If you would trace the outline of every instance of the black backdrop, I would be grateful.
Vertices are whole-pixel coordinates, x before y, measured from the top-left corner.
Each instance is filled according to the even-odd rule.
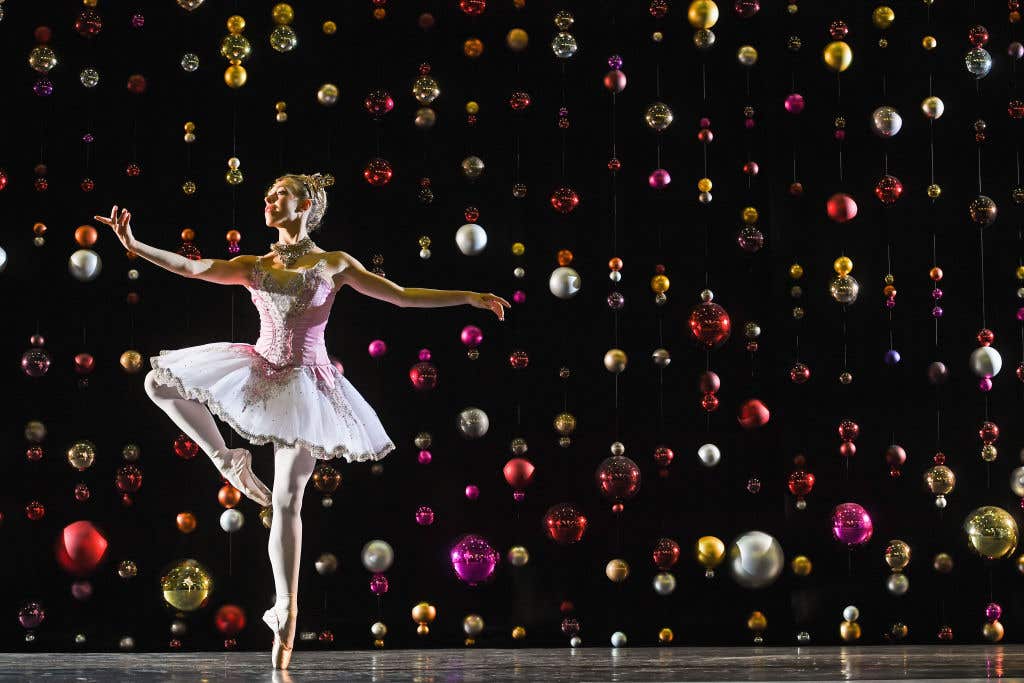
[[[930,56],[919,47],[927,19],[923,3],[900,2],[883,51],[865,3],[803,3],[794,17],[777,1],[743,21],[724,2],[714,50],[698,54],[680,1],[658,22],[642,3],[490,3],[482,17],[466,17],[453,2],[389,3],[387,20],[374,21],[371,3],[295,3],[298,49],[279,55],[267,43],[271,5],[210,0],[189,15],[168,0],[145,9],[145,28],[129,28],[133,4],[101,1],[104,30],[90,41],[73,32],[74,3],[7,3],[0,27],[5,126],[0,161],[12,179],[0,198],[5,224],[9,420],[3,491],[5,649],[24,648],[16,613],[25,600],[40,599],[49,614],[33,648],[68,649],[85,632],[87,649],[115,649],[119,636],[133,635],[140,649],[166,649],[173,615],[164,609],[157,579],[166,562],[192,556],[211,568],[216,584],[210,606],[191,615],[184,648],[221,648],[211,615],[220,604],[240,603],[250,616],[238,647],[263,648],[270,638],[259,618],[274,594],[262,527],[250,502],[241,505],[248,522],[231,540],[218,528],[217,477],[204,456],[182,462],[170,449],[178,430],[144,395],[142,375],[121,371],[117,357],[129,347],[144,354],[217,340],[255,341],[259,322],[244,290],[180,279],[140,261],[141,280],[129,283],[124,251],[106,230],[96,246],[105,266],[99,280],[85,285],[67,275],[74,228],[117,203],[132,210],[136,237],[175,250],[182,227],[193,227],[203,256],[226,258],[225,230],[240,229],[243,253],[264,253],[275,235],[261,224],[259,197],[276,173],[325,171],[337,175],[319,245],[348,251],[368,265],[380,253],[387,276],[404,285],[528,294],[502,324],[476,308],[400,309],[343,291],[327,331],[328,345],[399,445],[375,475],[368,464],[338,465],[345,478],[329,510],[311,485],[306,498],[299,631],[331,629],[335,648],[371,647],[369,625],[380,617],[389,625],[388,647],[459,646],[462,616],[477,611],[487,622],[481,645],[510,646],[513,625],[526,626],[524,645],[561,646],[559,602],[573,600],[585,643],[605,645],[612,631],[626,631],[632,644],[655,644],[660,627],[672,627],[678,643],[749,644],[746,618],[755,608],[767,614],[767,643],[788,644],[804,629],[816,644],[836,643],[844,605],[860,607],[864,643],[880,643],[893,621],[905,622],[912,642],[934,642],[940,626],[950,624],[959,642],[977,642],[990,596],[1002,604],[1008,640],[1018,641],[1024,604],[1012,558],[988,566],[969,552],[960,526],[968,511],[985,503],[1019,511],[1006,482],[1020,446],[1015,299],[1020,211],[1009,200],[1018,135],[1005,114],[1013,78],[1005,47],[1012,38],[1002,3],[935,3],[932,29],[940,48]],[[982,320],[978,236],[966,213],[977,183],[972,123],[980,112],[988,124],[982,187],[1000,206],[999,220],[985,232],[988,321],[1005,364],[989,397],[990,415],[1002,429],[999,460],[986,466],[976,433],[986,407],[966,363]],[[723,570],[709,583],[691,553],[698,535],[731,539],[748,528],[771,532],[786,550],[787,570],[769,589],[743,590]],[[706,426],[696,379],[707,361],[685,330],[706,275],[734,323],[734,335],[709,361],[722,378],[721,407]],[[77,519],[93,519],[112,542],[89,601],[75,601],[50,549],[62,526]],[[642,488],[617,523],[594,483],[594,471],[618,437],[643,471]],[[503,557],[493,583],[470,589],[456,580],[446,556],[452,540],[470,530],[487,536]],[[863,289],[846,325],[852,385],[838,385],[842,348],[840,308],[827,294],[832,262],[845,247]],[[609,172],[611,98],[600,84],[609,54],[622,54],[630,84],[617,100],[619,250],[613,250]],[[226,88],[218,47],[228,15],[243,13],[254,49],[243,89]],[[830,510],[847,499],[865,505],[875,520],[874,538],[850,557],[829,535]],[[657,145],[641,114],[654,99],[657,63],[662,96],[677,118],[663,136],[662,161],[675,180],[660,194],[646,187]],[[560,501],[574,501],[590,520],[581,545],[557,547],[541,531],[543,511]],[[619,339],[631,362],[616,384],[601,362],[615,335],[606,260],[624,258]],[[373,538],[387,539],[397,551],[390,592],[377,604],[358,554]],[[36,98],[27,57],[36,25],[53,27],[55,94]],[[941,406],[941,446],[958,478],[941,515],[921,482],[936,447],[936,405]],[[836,80],[820,58],[833,19],[846,20],[855,57],[836,103]],[[429,62],[441,87],[436,128],[416,130],[411,85],[422,62]],[[660,598],[651,588],[653,543],[665,535],[683,547],[674,595]],[[526,437],[537,474],[521,505],[500,474],[515,436]],[[938,204],[928,202],[928,126],[919,109],[930,71],[947,112],[935,125]],[[961,62],[972,22],[988,27],[995,66],[978,91]],[[133,507],[122,507],[112,481],[127,442],[140,444],[145,481]],[[898,599],[885,591],[884,547],[892,537],[911,543],[910,592]],[[572,249],[584,285],[567,303],[548,293],[547,278],[560,248]],[[452,240],[467,205],[477,206],[490,243],[479,257],[461,256]],[[887,319],[881,292],[889,237],[898,296],[892,331],[903,362],[886,367]],[[557,9],[573,11],[580,50],[562,69],[549,47]],[[799,451],[819,480],[805,511],[796,511],[784,482]],[[714,201],[707,209],[695,202],[704,159],[695,133],[700,116],[709,115],[716,136],[709,155]],[[38,328],[55,363],[41,380],[22,376],[16,362]],[[946,276],[939,352],[930,315],[931,232]],[[757,206],[767,246],[751,256],[734,243],[742,206]],[[423,346],[432,349],[441,379],[433,393],[415,393],[406,374]],[[456,414],[467,405],[486,409],[492,424],[485,439],[464,441],[455,430]],[[734,417],[740,401],[755,395],[769,405],[772,422],[756,432],[741,432]],[[887,150],[889,171],[904,181],[905,197],[887,211],[871,196]],[[869,112],[885,102],[903,113],[903,132],[887,142],[870,133]],[[824,217],[825,198],[840,189],[857,197],[861,215],[843,228]],[[846,476],[835,429],[844,416],[861,424],[858,451]],[[68,466],[63,451],[80,437],[97,443],[97,463],[80,475]],[[806,319],[792,320],[787,269],[795,259],[803,263]],[[33,418],[48,424],[45,458],[27,463],[23,428]],[[370,188],[360,174],[377,149],[396,169],[388,187]],[[377,87],[392,93],[396,109],[377,124],[362,109],[364,95]],[[547,196],[563,182],[577,188],[582,202],[570,216],[553,213]],[[659,375],[649,356],[659,344],[659,320],[673,360],[663,377],[664,422],[659,420]],[[409,610],[422,599],[437,605],[438,617],[428,638],[417,637]],[[570,447],[560,448],[551,420],[566,405],[579,421]],[[479,360],[467,360],[458,331],[472,321],[485,330]],[[901,479],[889,478],[883,452],[894,439],[910,454]],[[648,282],[659,262],[672,280],[666,305],[655,307]],[[87,389],[79,389],[71,358],[86,350],[98,359]],[[798,387],[788,381],[797,332],[811,381]],[[842,183],[831,119],[842,111],[848,120]],[[604,565],[615,556],[631,562],[632,576],[619,586],[604,578]],[[951,367],[951,381],[936,394],[924,372],[935,358]],[[659,479],[651,453],[662,442],[677,453],[667,478]],[[476,183],[461,177],[460,161],[470,153],[483,157],[487,169]],[[712,440],[725,454],[717,469],[701,467],[695,449]],[[337,554],[341,567],[332,577],[317,576],[312,562],[324,550]],[[432,432],[434,463],[417,465],[413,436]],[[781,105],[794,80],[808,107],[796,120]],[[516,56],[503,43],[515,25],[530,32],[530,48]],[[234,191],[222,179],[230,156],[239,156],[246,181]],[[744,321],[761,324],[760,350],[752,356],[742,347]],[[337,83],[342,94],[335,108],[318,105],[315,92],[325,82]],[[87,130],[95,134],[90,160],[96,191],[82,193]],[[734,56],[743,43],[757,46],[761,60],[748,74]],[[200,519],[193,535],[178,533],[174,514],[188,508]],[[505,103],[513,89],[530,92],[532,107],[515,115]],[[528,566],[512,569],[503,554],[518,543],[531,552]],[[794,577],[787,563],[799,553],[815,562],[809,578]],[[930,559],[941,550],[956,558],[952,575],[935,574]],[[86,91],[76,76],[88,64],[101,70],[100,86]],[[113,569],[121,558],[137,561],[140,575],[125,583]],[[513,199],[517,138],[527,199]],[[469,61],[460,47],[469,35],[483,39],[484,55]],[[506,359],[514,348],[530,352],[530,368],[513,372]],[[48,192],[32,191],[33,165],[48,164]],[[36,498],[48,507],[43,521],[27,521],[23,506]],[[124,85],[133,72],[147,76],[147,93],[132,96]],[[388,356],[374,362],[365,351],[375,337],[388,341]],[[177,64],[186,50],[201,57],[199,72],[187,74]],[[435,203],[417,202],[418,180],[431,177]],[[788,197],[795,149],[803,199]],[[256,447],[257,471],[269,479],[271,450]],[[555,124],[564,89],[571,125],[564,133]],[[739,169],[749,154],[762,168],[750,184]],[[438,521],[420,528],[412,516],[427,503]],[[48,224],[46,247],[33,247],[31,225]],[[88,503],[75,503],[72,487],[82,480],[93,490]],[[199,140],[186,151],[182,125],[195,121]],[[481,103],[478,124],[467,128],[464,103]],[[701,105],[701,58],[706,59],[710,102]],[[432,259],[420,260],[417,238],[432,236]],[[754,105],[758,127],[744,131],[742,109]],[[288,124],[273,121],[277,100],[288,102]],[[437,16],[432,31],[416,26],[423,10]],[[193,198],[179,191],[186,176],[200,184]],[[461,493],[468,482],[482,487],[475,503]],[[801,52],[785,50],[791,33],[803,38]],[[318,28],[329,17],[339,23],[334,37]],[[761,478],[761,493],[746,492],[749,476]],[[527,245],[522,260],[509,252],[514,240]],[[123,172],[133,159],[143,170],[136,179]]]

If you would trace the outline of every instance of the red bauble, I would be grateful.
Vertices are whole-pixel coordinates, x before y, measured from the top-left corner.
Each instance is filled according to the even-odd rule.
[[[370,160],[364,170],[363,175],[367,182],[374,186],[383,186],[388,184],[392,178],[393,172],[391,165],[387,160],[378,157]]]
[[[701,403],[702,409],[709,413],[717,409],[719,405],[719,400],[715,394],[711,393],[706,393],[702,398]]]
[[[877,183],[875,187],[875,195],[882,204],[889,206],[893,205],[901,195],[903,191],[903,186],[900,180],[894,176],[890,175],[884,175]]]
[[[659,538],[654,549],[652,556],[654,563],[660,570],[666,571],[672,568],[677,562],[680,556],[680,546],[676,541],[670,538]]]
[[[789,374],[791,381],[796,384],[804,384],[810,377],[810,370],[808,366],[800,362],[796,362],[791,368]]]
[[[895,443],[886,449],[885,457],[887,464],[892,468],[897,468],[901,466],[905,463],[907,457],[905,449]]]
[[[559,543],[566,544],[574,543],[581,540],[587,525],[587,518],[569,502],[555,505],[548,509],[544,516],[543,522],[548,537]]]
[[[371,92],[365,97],[364,104],[367,112],[374,116],[380,116],[389,112],[394,108],[394,101],[388,92],[381,90],[376,90]]]
[[[720,390],[721,382],[719,376],[713,371],[707,370],[701,374],[699,382],[700,391],[704,393],[715,393]]]
[[[199,450],[198,445],[187,436],[181,433],[175,440],[173,444],[173,450],[177,456],[184,460],[189,460],[195,457]]]
[[[674,458],[674,453],[672,449],[666,446],[657,446],[654,452],[654,459],[657,465],[662,467],[666,467],[671,463]]]
[[[101,31],[103,26],[101,17],[94,9],[85,9],[80,11],[73,25],[74,29],[82,36],[88,38],[94,37]]]
[[[528,460],[523,458],[513,458],[506,463],[503,469],[504,476],[509,485],[514,489],[519,490],[524,489],[530,484],[535,468],[533,464]]]
[[[522,91],[516,91],[511,94],[509,98],[509,105],[513,110],[518,111],[526,109],[531,103],[531,99],[529,93]]]
[[[227,604],[220,607],[215,614],[215,625],[218,631],[226,637],[231,637],[236,635],[243,630],[246,624],[246,618],[244,610],[237,605]]]
[[[627,82],[627,79],[624,73],[620,70],[613,70],[606,73],[603,82],[606,89],[617,94],[622,92],[626,86]]]
[[[119,491],[126,493],[134,493],[138,491],[142,484],[143,478],[142,472],[140,468],[133,464],[128,464],[120,467],[117,472],[115,479],[115,484]]]
[[[429,390],[436,388],[438,381],[438,370],[432,363],[424,361],[416,364],[410,369],[409,374],[410,379],[415,389],[422,391]]]
[[[550,198],[551,205],[558,213],[565,214],[571,213],[578,205],[580,200],[576,191],[569,187],[560,187],[553,192]]]
[[[80,520],[66,526],[57,540],[55,547],[57,560],[66,571],[74,575],[83,576],[95,570],[104,557],[108,546],[108,541],[95,527],[90,521]]]
[[[477,16],[483,13],[486,7],[486,0],[459,0],[459,6],[461,11],[467,15],[473,16]]]
[[[849,195],[844,193],[836,193],[827,200],[827,213],[830,219],[839,223],[844,223],[853,219],[857,214],[857,205],[853,198]]]
[[[839,423],[838,431],[840,438],[845,441],[855,441],[859,434],[859,427],[853,420],[845,419]]]
[[[804,497],[810,493],[815,483],[815,478],[814,474],[803,470],[795,470],[789,476],[787,485],[792,494],[799,497]]]
[[[91,373],[94,369],[95,365],[94,357],[88,353],[78,353],[74,358],[74,366],[76,373],[82,375]]]
[[[839,451],[841,456],[845,458],[851,457],[855,455],[856,451],[856,447],[853,441],[844,441],[840,446]]]
[[[9,177],[4,169],[0,169],[0,191],[3,191],[7,186],[9,181]]]
[[[712,302],[702,302],[693,309],[689,318],[689,326],[692,336],[706,348],[711,349],[718,347],[728,339],[731,331],[731,321],[728,314],[722,306]]]
[[[738,415],[738,421],[743,428],[748,430],[760,427],[768,423],[770,414],[768,409],[760,399],[748,399],[741,404]]]
[[[602,494],[606,499],[618,502],[632,498],[639,490],[641,478],[640,470],[634,461],[625,456],[612,456],[605,459],[598,467],[595,474],[595,479]]]

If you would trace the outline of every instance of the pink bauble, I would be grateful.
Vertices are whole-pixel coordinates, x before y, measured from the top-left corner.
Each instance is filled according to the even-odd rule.
[[[387,345],[382,339],[376,339],[369,344],[368,349],[369,355],[373,358],[379,358],[385,355],[387,351]]]
[[[467,325],[462,329],[460,337],[463,344],[468,347],[474,348],[480,345],[483,339],[483,334],[481,329],[474,325]]]
[[[418,353],[418,360],[422,362],[427,362],[431,360],[432,355],[430,350],[426,348],[422,348]]]
[[[649,177],[648,182],[650,186],[655,189],[662,189],[668,186],[671,181],[671,176],[667,170],[659,168],[652,172]]]
[[[432,453],[428,450],[421,450],[418,455],[418,463],[425,465],[429,464],[432,460]]]
[[[851,547],[864,544],[871,538],[873,531],[873,523],[870,516],[863,507],[855,503],[843,503],[836,506],[832,515],[832,530],[834,539]]]
[[[465,487],[465,495],[467,499],[472,500],[478,500],[480,493],[478,486],[471,484]]]
[[[517,304],[523,304],[526,299],[526,293],[522,290],[516,290],[513,295],[513,302]]]
[[[787,96],[784,104],[786,111],[792,114],[800,114],[804,109],[805,105],[805,101],[803,96],[797,93],[794,93]]]
[[[469,585],[474,586],[491,578],[498,563],[499,555],[484,537],[474,534],[467,534],[459,539],[451,549],[450,556],[452,566],[458,578]]]

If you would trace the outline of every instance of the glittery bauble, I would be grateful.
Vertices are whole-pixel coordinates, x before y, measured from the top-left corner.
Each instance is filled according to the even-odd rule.
[[[876,183],[875,190],[875,197],[883,204],[889,206],[893,205],[901,195],[903,191],[903,186],[900,180],[894,176],[890,175],[885,175]]]
[[[431,104],[440,94],[440,89],[438,83],[432,76],[426,75],[421,75],[415,80],[412,91],[413,95],[420,104],[425,105]]]
[[[220,53],[226,59],[233,62],[239,62],[243,61],[249,57],[252,50],[250,42],[244,36],[236,34],[231,34],[222,39],[220,47]]]
[[[855,302],[859,293],[859,284],[856,279],[849,275],[837,275],[830,281],[830,293],[834,300],[842,304],[851,304]]]
[[[391,180],[393,173],[391,165],[387,160],[378,157],[370,160],[364,169],[363,176],[368,183],[374,186],[383,186],[388,184]]]
[[[568,59],[574,56],[579,48],[576,39],[572,34],[565,32],[558,32],[555,36],[551,44],[552,50],[556,57],[563,59]]]
[[[555,190],[550,197],[550,205],[558,212],[564,214],[570,213],[578,206],[580,199],[578,194],[572,188],[563,186]]]
[[[851,547],[864,544],[870,539],[873,533],[873,523],[870,516],[863,507],[855,503],[842,503],[835,507],[832,514],[832,529],[833,537],[838,541]]]
[[[160,582],[163,598],[174,609],[185,612],[190,612],[206,605],[213,590],[213,580],[209,572],[197,561],[193,559],[185,559],[174,563],[161,576]]]
[[[30,51],[29,58],[29,65],[38,72],[43,74],[47,73],[56,66],[58,62],[56,54],[53,49],[46,45],[38,45]]]
[[[731,331],[731,321],[727,312],[723,307],[710,301],[705,301],[692,308],[688,323],[691,335],[707,349],[717,348],[727,340]]]
[[[543,523],[547,536],[558,543],[567,544],[579,542],[583,537],[587,524],[587,519],[576,507],[569,503],[561,503],[553,506],[546,511],[543,519]]]
[[[970,202],[969,211],[971,220],[977,225],[981,227],[986,227],[992,224],[996,220],[997,214],[997,208],[995,202],[990,198],[984,195],[980,195]]]
[[[993,560],[1011,555],[1016,548],[1018,537],[1018,527],[1013,517],[1003,509],[993,506],[983,506],[974,510],[966,517],[963,527],[968,539],[968,545],[976,553],[986,559]]]
[[[983,78],[989,74],[993,64],[991,54],[980,46],[967,52],[964,58],[966,70],[977,79]]]
[[[87,88],[92,88],[99,84],[100,76],[99,71],[94,68],[89,67],[84,69],[80,72],[79,78],[82,85]]]
[[[269,40],[272,48],[276,51],[282,53],[288,52],[294,49],[297,45],[298,41],[296,33],[292,27],[287,25],[277,25],[272,29]]]
[[[605,498],[614,502],[620,502],[630,499],[635,496],[640,487],[641,475],[639,468],[634,461],[623,455],[613,456],[601,462],[596,471],[595,476],[596,482],[601,493]]]
[[[665,104],[661,102],[655,102],[647,107],[644,115],[645,123],[649,128],[658,132],[664,131],[672,124],[674,117],[672,110]]]

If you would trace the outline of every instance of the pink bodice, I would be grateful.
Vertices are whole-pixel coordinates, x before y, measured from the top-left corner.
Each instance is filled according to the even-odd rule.
[[[279,279],[282,274],[271,273],[258,258],[251,274],[248,289],[260,316],[260,334],[254,348],[265,359],[278,366],[329,365],[330,361],[324,341],[324,332],[335,296],[334,284],[329,276],[323,275],[327,261],[323,258],[310,268],[288,272],[288,280],[282,284]]]

